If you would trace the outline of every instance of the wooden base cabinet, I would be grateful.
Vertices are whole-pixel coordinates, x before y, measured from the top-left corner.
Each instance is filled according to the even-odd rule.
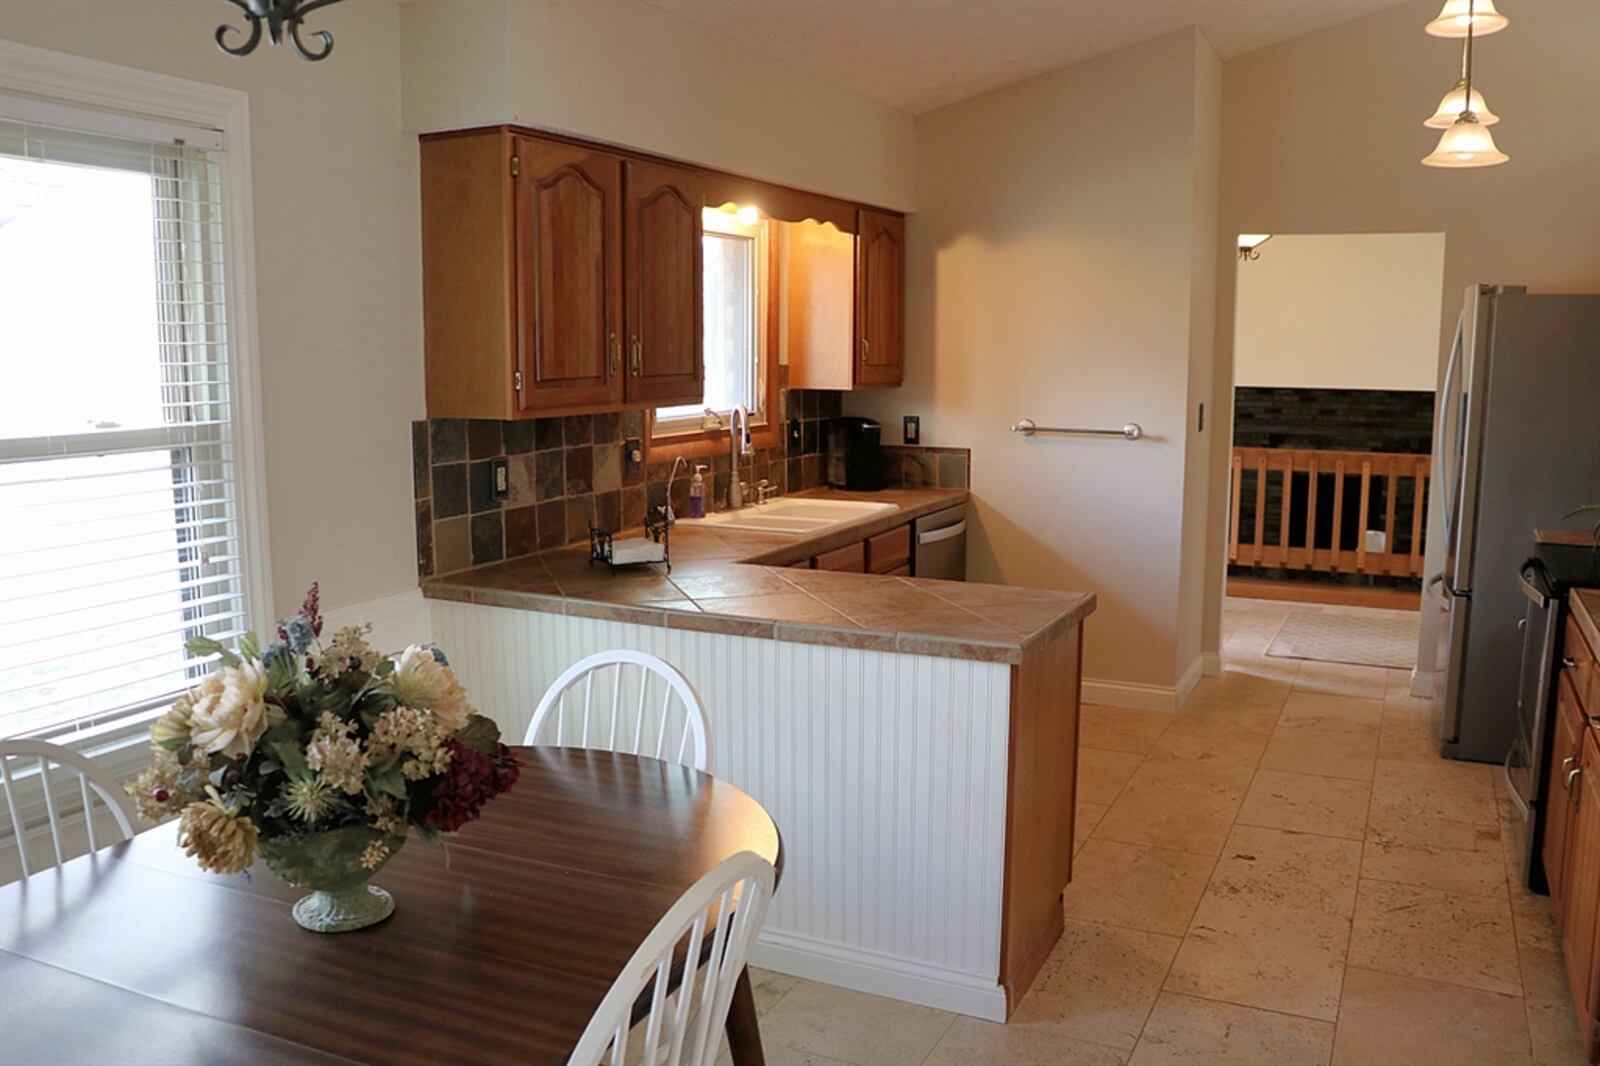
[[[429,417],[508,419],[650,405],[697,403],[703,398],[701,235],[702,190],[698,173],[690,169],[633,160],[598,147],[502,129],[424,136],[421,147],[423,275],[427,406]]]

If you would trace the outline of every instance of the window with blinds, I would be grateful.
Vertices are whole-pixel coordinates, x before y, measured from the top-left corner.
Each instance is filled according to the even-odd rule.
[[[228,641],[245,627],[246,597],[239,531],[223,254],[220,135],[175,138],[158,124],[6,96],[0,109],[0,735],[56,737],[152,714],[195,681],[200,664],[182,646],[196,634]]]

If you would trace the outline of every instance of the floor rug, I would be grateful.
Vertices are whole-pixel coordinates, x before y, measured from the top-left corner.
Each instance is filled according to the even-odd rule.
[[[1415,668],[1419,635],[1419,615],[1414,612],[1390,612],[1361,616],[1295,608],[1289,614],[1266,650],[1267,656],[1396,668]]]

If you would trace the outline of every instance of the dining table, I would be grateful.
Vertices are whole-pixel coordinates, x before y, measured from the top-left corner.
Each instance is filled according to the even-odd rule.
[[[396,899],[395,913],[378,925],[352,932],[314,933],[296,926],[289,907],[305,893],[279,880],[259,862],[245,873],[224,876],[204,872],[182,853],[171,822],[0,888],[0,1063],[119,1063],[564,1063],[617,975],[667,909],[705,873],[733,854],[750,850],[782,869],[779,829],[762,806],[739,788],[694,769],[645,757],[579,748],[521,747],[519,781],[485,807],[480,819],[432,844],[413,836],[372,879]],[[759,1030],[747,971],[740,979],[726,1026],[737,1066],[762,1066]]]

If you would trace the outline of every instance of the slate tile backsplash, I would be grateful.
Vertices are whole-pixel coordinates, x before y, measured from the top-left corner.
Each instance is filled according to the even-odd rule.
[[[644,435],[643,413],[629,411],[516,421],[441,419],[412,423],[412,442],[418,572],[426,578],[587,540],[588,521],[607,529],[626,531],[641,528],[648,509],[666,503],[671,462],[652,462],[635,472],[626,470],[623,441]],[[756,450],[743,475],[752,485],[765,478],[783,494],[825,484],[823,422],[841,413],[840,393],[785,389],[781,404],[786,424],[779,447]],[[730,456],[725,450],[706,460],[710,510],[725,509],[732,475]],[[904,476],[898,456],[893,462],[893,484],[941,484],[941,475],[965,485],[965,458],[945,471],[935,457],[924,480]],[[493,460],[507,459],[509,496],[499,501],[493,495]],[[674,507],[680,514],[687,512],[689,476],[681,473],[673,485]],[[800,422],[799,447],[790,444],[789,420]]]

